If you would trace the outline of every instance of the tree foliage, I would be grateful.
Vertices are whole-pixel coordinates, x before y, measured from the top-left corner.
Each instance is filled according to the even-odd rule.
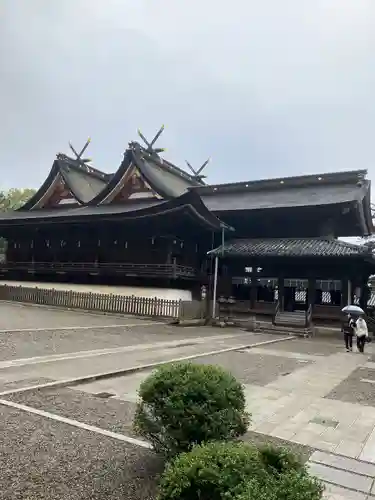
[[[27,201],[32,197],[35,192],[35,189],[25,188],[13,188],[6,191],[0,191],[0,211],[4,212],[7,211],[14,210],[19,208]]]
[[[36,191],[34,189],[26,188],[13,188],[6,191],[0,191],[0,212],[5,212],[17,209],[24,205],[33,195]],[[6,250],[6,241],[0,237],[0,254],[4,254]]]

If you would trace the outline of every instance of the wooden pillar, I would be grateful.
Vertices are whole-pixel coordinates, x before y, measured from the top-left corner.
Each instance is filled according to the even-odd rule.
[[[279,309],[280,311],[284,311],[284,294],[285,288],[284,284],[284,280],[283,276],[281,279],[279,276],[278,281],[278,297]]]
[[[362,309],[366,312],[367,312],[367,304],[371,293],[367,283],[368,283],[368,279],[363,279],[362,282],[361,287],[360,304],[359,304]]]
[[[251,278],[250,295],[250,309],[254,309],[255,308],[255,304],[257,300],[257,283],[256,278]]]
[[[307,300],[307,309],[311,306],[313,307],[315,303],[316,282],[315,278],[309,278],[308,281]]]
[[[348,295],[348,300],[347,305],[349,305],[353,303],[353,292],[352,281],[350,280],[349,279],[347,283]]]
[[[348,289],[349,289],[348,284],[348,278],[347,280],[346,278],[341,280],[341,307],[343,308],[349,304],[349,300]]]

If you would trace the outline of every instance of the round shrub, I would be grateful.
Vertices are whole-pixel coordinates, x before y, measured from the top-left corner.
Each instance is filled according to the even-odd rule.
[[[195,499],[206,500],[215,500],[230,499],[244,488],[248,481],[254,481],[264,485],[273,478],[266,472],[260,459],[260,455],[256,448],[242,443],[216,443],[195,446],[190,452],[177,456],[167,467],[160,481],[158,500],[191,500]]]
[[[269,472],[274,475],[283,474],[292,470],[297,471],[303,471],[304,467],[303,463],[299,460],[297,456],[292,453],[287,449],[270,445],[265,445],[258,448],[262,461]]]
[[[179,363],[160,367],[142,383],[139,391],[140,401],[137,406],[134,423],[135,431],[151,442],[155,450],[167,456],[173,456],[178,453],[189,450],[196,444],[217,440],[230,440],[242,435],[246,432],[249,422],[249,415],[245,410],[245,398],[242,386],[233,376],[217,366],[186,363]]]
[[[234,497],[231,497],[231,500],[278,500],[277,491],[277,487],[274,480],[271,476],[267,483],[261,483],[258,479],[253,479],[247,482],[245,486],[241,489],[241,493]]]
[[[317,478],[309,476],[309,474],[305,471],[292,471],[281,475],[277,482],[277,500],[320,500],[323,496],[324,488],[321,482]]]
[[[255,479],[248,482],[237,496],[233,497],[233,500],[321,500],[323,496],[323,487],[319,480],[309,476],[305,470],[297,471],[294,470],[278,476],[269,475],[269,480],[265,483]]]

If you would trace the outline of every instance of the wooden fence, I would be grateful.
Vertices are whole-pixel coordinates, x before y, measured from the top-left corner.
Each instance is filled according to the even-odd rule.
[[[182,305],[182,300],[170,300],[154,298],[147,298],[134,296],[125,296],[114,294],[103,294],[97,293],[50,289],[46,289],[34,287],[0,285],[0,300],[14,301],[18,302],[29,303],[51,306],[59,306],[65,308],[79,309],[144,316],[172,318],[179,318],[181,313]]]

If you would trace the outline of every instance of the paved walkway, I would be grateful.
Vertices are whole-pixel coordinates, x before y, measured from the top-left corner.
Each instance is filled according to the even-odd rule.
[[[324,496],[328,500],[366,500],[375,499],[375,470],[375,465],[336,455],[323,452],[316,452],[311,456],[308,465],[310,473],[318,477],[323,480],[326,488]]]
[[[375,407],[329,398],[331,391],[348,378],[355,370],[368,368],[367,357],[356,353],[338,353],[333,355],[319,357],[315,362],[279,378],[263,387],[247,384],[245,388],[249,410],[252,414],[252,430],[313,447],[322,450],[375,463]],[[362,384],[367,384],[372,387],[375,380],[362,379]],[[295,356],[295,353],[283,352],[284,356]],[[311,357],[302,355],[307,361],[311,361]]]

